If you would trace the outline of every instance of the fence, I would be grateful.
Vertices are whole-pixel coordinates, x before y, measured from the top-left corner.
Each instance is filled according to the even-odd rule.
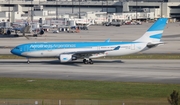
[[[144,101],[127,101],[111,100],[56,100],[40,99],[0,99],[0,105],[169,105],[167,101],[153,101],[149,100],[148,102]]]

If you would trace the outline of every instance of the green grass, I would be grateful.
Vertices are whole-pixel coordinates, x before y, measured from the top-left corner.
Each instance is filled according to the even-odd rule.
[[[22,59],[24,57],[15,56],[17,55],[5,54],[1,54],[0,57],[0,59]]]
[[[64,80],[42,79],[33,79],[35,81],[27,81],[32,79],[12,78],[0,78],[0,98],[13,99],[83,99],[104,100],[130,100],[128,101],[137,100],[141,101],[144,100],[166,100],[170,93],[174,90],[180,91],[180,84],[164,84],[144,83],[133,83],[117,82],[113,82],[91,81],[86,81]]]
[[[180,59],[180,54],[135,54],[131,55],[120,56],[110,57],[106,57],[104,58],[111,59]],[[9,54],[5,54],[3,55],[4,54],[0,55],[0,59],[23,59],[25,58],[21,57]]]

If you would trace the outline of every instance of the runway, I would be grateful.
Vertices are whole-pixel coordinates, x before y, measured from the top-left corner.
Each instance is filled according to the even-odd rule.
[[[88,65],[83,64],[82,61],[78,61],[71,63],[60,64],[58,60],[48,59],[31,59],[31,63],[27,64],[25,59],[15,59],[13,60],[9,59],[7,60],[0,60],[0,77],[13,77],[22,78],[20,77],[27,78],[41,78],[54,79],[75,80],[85,80],[106,81],[111,81],[132,82],[140,82],[161,83],[180,83],[180,64],[180,60],[121,60],[115,60],[99,59],[95,59],[93,65],[88,64]]]

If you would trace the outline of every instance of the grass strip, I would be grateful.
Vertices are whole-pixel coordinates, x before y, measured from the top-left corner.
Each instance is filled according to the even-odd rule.
[[[120,56],[108,57],[104,57],[102,58],[111,59],[180,59],[180,54],[134,54],[130,55]],[[20,57],[15,55],[7,54],[2,54],[1,56],[0,54],[0,59],[24,59],[24,57]]]
[[[92,81],[70,80],[66,80],[44,79],[39,79],[17,78],[7,78],[1,77],[0,80],[0,98],[13,99],[82,99],[103,100],[126,100],[130,101],[137,100],[135,101],[149,100],[153,100],[160,101],[158,100],[167,101],[167,98],[172,92],[174,90],[180,91],[180,84],[166,84],[144,83],[138,83],[118,82]]]

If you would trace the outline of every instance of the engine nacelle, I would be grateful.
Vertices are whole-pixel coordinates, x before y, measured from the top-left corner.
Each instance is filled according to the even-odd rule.
[[[45,34],[44,33],[44,30],[42,28],[39,33],[41,35]]]
[[[59,61],[62,63],[66,62],[70,62],[74,60],[77,60],[77,57],[76,57],[71,54],[60,54],[59,57]]]

